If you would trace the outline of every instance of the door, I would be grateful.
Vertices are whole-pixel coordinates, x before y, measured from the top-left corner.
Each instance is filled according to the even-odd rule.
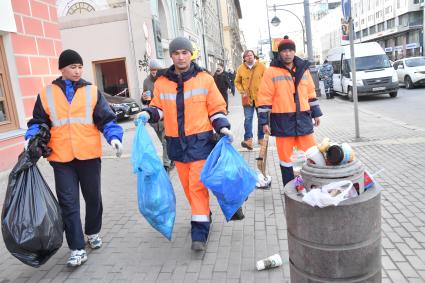
[[[333,61],[332,64],[334,72],[333,77],[333,90],[340,93],[342,92],[342,83],[341,78],[342,80],[341,67],[341,61]]]

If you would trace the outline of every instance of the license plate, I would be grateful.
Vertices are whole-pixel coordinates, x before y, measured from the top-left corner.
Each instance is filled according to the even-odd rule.
[[[135,108],[131,108],[131,110],[132,112],[139,111],[139,107],[133,107]]]
[[[376,87],[371,89],[373,90],[371,91],[379,91],[384,90],[387,88],[385,87]]]

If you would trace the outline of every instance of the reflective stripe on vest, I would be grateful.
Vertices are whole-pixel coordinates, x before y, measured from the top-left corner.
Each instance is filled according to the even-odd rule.
[[[92,102],[91,89],[91,85],[85,86],[86,105],[85,107],[86,113],[85,117],[72,117],[68,118],[58,119],[55,107],[52,91],[52,85],[48,85],[46,88],[46,98],[49,108],[51,116],[50,117],[53,127],[57,127],[75,123],[84,124],[88,125],[93,124],[93,119],[91,114],[92,112]]]
[[[189,91],[184,92],[184,98],[185,100],[197,95],[200,95],[207,96],[208,93],[208,89],[204,88],[196,88]],[[163,100],[176,100],[177,93],[161,93],[159,97]]]

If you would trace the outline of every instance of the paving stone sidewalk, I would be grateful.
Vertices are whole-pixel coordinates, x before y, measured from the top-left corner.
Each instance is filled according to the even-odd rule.
[[[108,146],[104,146],[105,157],[102,162],[102,180],[104,211],[102,234],[105,245],[99,250],[89,252],[89,260],[82,266],[76,269],[66,268],[65,263],[69,252],[65,242],[62,248],[44,265],[37,269],[23,265],[8,253],[2,240],[0,240],[0,282],[177,282],[289,282],[288,252],[285,215],[279,166],[273,138],[271,142],[268,161],[268,170],[273,179],[271,191],[255,190],[245,204],[245,220],[238,222],[226,222],[214,198],[211,198],[213,224],[206,253],[190,252],[190,210],[175,171],[170,174],[177,198],[177,214],[172,241],[168,241],[150,227],[137,210],[136,179],[131,171],[130,156],[134,126],[130,123],[123,123],[126,130],[125,151],[122,159],[113,158],[113,153]],[[350,142],[358,157],[372,173],[383,169],[376,178],[382,186],[382,257],[384,282],[425,282],[425,191],[422,181],[425,177],[424,164],[425,129],[411,126],[387,117],[364,111],[360,111],[361,140],[354,139],[354,122],[352,104],[340,99],[321,101],[322,109],[326,115],[322,120],[322,125],[316,129],[317,140],[327,136],[338,142]],[[251,153],[239,147],[243,134],[243,114],[238,97],[230,97],[230,117],[233,131],[236,137],[234,144],[251,166],[255,169],[258,146]],[[255,271],[255,261],[279,252],[285,262],[281,267],[263,272]],[[53,189],[53,175],[50,166],[44,161],[39,161],[40,168],[49,184]],[[0,206],[2,206],[7,180],[7,171],[0,174]]]

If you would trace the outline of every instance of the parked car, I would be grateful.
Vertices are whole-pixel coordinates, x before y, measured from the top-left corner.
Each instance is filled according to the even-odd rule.
[[[140,112],[141,108],[134,99],[126,97],[118,96],[113,96],[105,92],[103,92],[103,94],[105,98],[116,115],[118,120],[127,118]]]
[[[414,88],[416,86],[425,84],[425,57],[409,57],[411,58],[406,58],[396,61],[393,66],[397,73],[399,83],[403,84],[408,89]]]

